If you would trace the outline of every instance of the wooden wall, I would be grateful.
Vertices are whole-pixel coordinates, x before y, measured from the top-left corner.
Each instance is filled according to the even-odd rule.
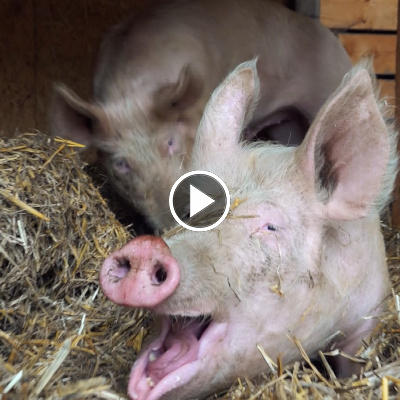
[[[395,89],[396,57],[398,0],[321,0],[320,20],[324,25],[337,32],[339,39],[345,47],[354,63],[368,55],[374,55],[374,68],[382,87],[382,94],[386,96],[391,103],[395,106]]]
[[[157,0],[70,0],[66,1],[52,0],[0,0],[0,134],[11,136],[16,130],[23,131],[39,130],[46,131],[47,109],[53,82],[62,81],[68,84],[83,96],[90,96],[91,77],[101,39],[109,28],[128,14],[137,12]]]
[[[67,1],[51,0],[0,0],[0,135],[12,135],[17,130],[22,131],[37,130],[46,131],[47,110],[53,82],[63,81],[83,96],[90,96],[91,77],[101,39],[109,28],[128,14],[132,14],[159,0],[71,0]],[[397,0],[321,0],[321,20],[326,26],[338,30],[339,37],[354,61],[366,54],[375,53],[375,69],[382,79],[384,93],[394,98],[395,55],[397,20]]]

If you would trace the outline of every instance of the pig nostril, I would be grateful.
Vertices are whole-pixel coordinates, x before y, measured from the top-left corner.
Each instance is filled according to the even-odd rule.
[[[128,273],[131,267],[128,259],[119,259],[117,264],[117,268],[115,268],[112,272],[114,276],[115,277],[121,279],[125,277]]]
[[[161,284],[166,281],[167,277],[167,272],[164,267],[161,263],[157,263],[156,266],[155,276],[156,284]]]

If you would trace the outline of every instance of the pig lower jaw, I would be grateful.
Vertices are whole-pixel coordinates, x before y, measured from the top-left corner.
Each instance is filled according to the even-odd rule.
[[[227,324],[210,321],[204,331],[198,322],[184,327],[177,332],[172,326],[169,317],[164,317],[161,335],[149,345],[147,349],[139,356],[132,369],[128,386],[128,393],[130,398],[136,400],[157,400],[165,394],[186,384],[194,377],[205,368],[209,368],[210,361],[214,353],[213,349],[220,345],[227,332]],[[196,392],[191,394],[195,396]]]

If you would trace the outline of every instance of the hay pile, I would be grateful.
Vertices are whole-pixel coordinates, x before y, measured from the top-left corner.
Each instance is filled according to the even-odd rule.
[[[84,170],[74,151],[66,141],[56,142],[38,134],[26,134],[16,139],[0,141],[0,391],[3,395],[2,399],[126,399],[126,387],[130,369],[145,336],[151,329],[151,321],[142,311],[123,309],[106,300],[99,289],[98,272],[104,258],[113,250],[124,244],[132,236],[116,219]],[[400,293],[399,267],[400,247],[399,233],[387,222],[383,225],[388,251],[389,266],[393,284],[393,295],[391,301],[391,312],[383,317],[379,327],[359,354],[365,365],[362,377],[338,381],[330,369],[323,375],[308,361],[286,366],[276,365],[276,372],[263,375],[258,381],[238,380],[229,391],[209,398],[230,399],[355,399],[398,398],[400,387],[400,364],[399,355],[400,329],[396,294]]]
[[[119,308],[106,300],[99,289],[98,272],[104,258],[112,251],[128,241],[131,236],[117,221],[83,169],[74,151],[65,143],[55,142],[36,134],[28,134],[16,139],[0,142],[0,392],[5,391],[4,399],[115,398],[109,394],[109,387],[124,394],[131,365],[147,328],[143,312]]]

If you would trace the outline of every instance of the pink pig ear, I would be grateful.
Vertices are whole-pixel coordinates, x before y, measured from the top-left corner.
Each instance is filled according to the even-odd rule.
[[[50,129],[53,136],[59,136],[71,140],[89,147],[93,147],[98,140],[95,136],[93,126],[103,125],[106,119],[103,111],[100,107],[84,101],[64,85],[59,85],[55,87],[50,113]]]
[[[259,87],[259,82],[256,67],[257,59],[241,64],[217,87],[207,105],[200,123],[197,134],[193,153],[195,160],[197,158],[204,162],[208,159],[214,159],[225,154],[231,157],[238,147],[239,140],[244,124],[251,116],[258,97]]]
[[[356,68],[346,76],[341,86],[327,102],[316,117],[303,143],[298,149],[296,155],[298,163],[305,174],[314,185],[322,208],[322,215],[327,218],[338,220],[353,220],[366,216],[370,208],[377,200],[383,187],[390,155],[390,140],[387,129],[375,97],[373,84],[369,73],[364,69]]]

